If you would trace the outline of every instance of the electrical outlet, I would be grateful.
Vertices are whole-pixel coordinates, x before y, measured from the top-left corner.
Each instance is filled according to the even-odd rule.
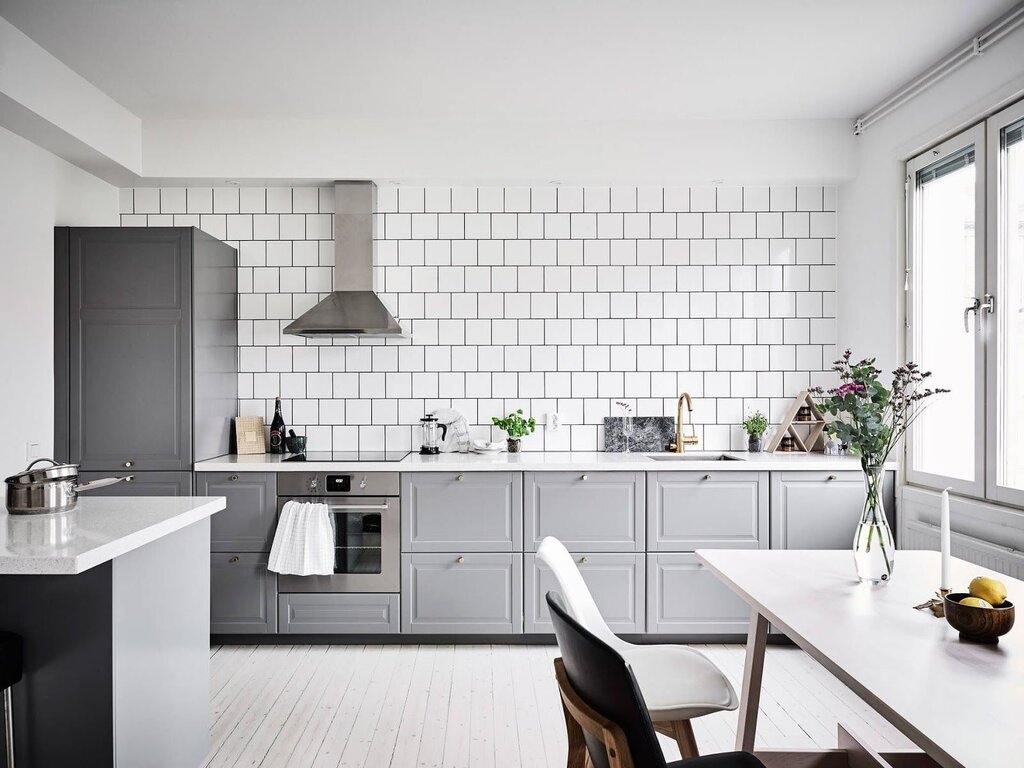
[[[32,461],[42,457],[41,444],[36,442],[28,441],[30,442],[26,442],[26,461]]]
[[[560,430],[562,426],[562,413],[554,412],[547,414],[547,427],[549,431],[556,432]]]

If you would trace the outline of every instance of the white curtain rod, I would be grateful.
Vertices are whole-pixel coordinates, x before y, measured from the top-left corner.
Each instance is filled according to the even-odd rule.
[[[945,57],[932,67],[906,84],[854,121],[853,133],[858,136],[868,127],[915,97],[1004,38],[1024,23],[1024,2],[1016,7]]]

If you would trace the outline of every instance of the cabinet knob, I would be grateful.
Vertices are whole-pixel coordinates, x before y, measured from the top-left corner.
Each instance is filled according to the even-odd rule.
[[[703,480],[710,480],[712,479],[712,475],[710,474],[706,474],[703,476]]]
[[[580,557],[579,561],[581,564],[585,564],[589,562],[589,557],[585,555],[584,555]]]
[[[229,477],[229,481],[237,481],[239,478],[239,476],[237,475],[232,475]]]
[[[838,480],[837,475],[833,474],[832,474],[828,476],[827,480],[832,481]]]
[[[456,478],[457,481],[464,481],[465,477],[465,475],[463,474],[459,474]]]
[[[233,556],[229,559],[229,563],[233,564],[239,562],[240,558],[236,555],[234,556]]]
[[[588,475],[586,474],[581,475],[581,481],[587,481],[588,479]]]
[[[129,483],[134,481],[134,476],[128,475],[130,476],[128,476],[124,478],[124,482]]]
[[[456,561],[458,564],[462,564],[465,562],[465,558],[463,556],[459,556]]]
[[[134,466],[134,461],[133,461],[129,459],[124,462],[124,467],[126,468],[130,468]]]

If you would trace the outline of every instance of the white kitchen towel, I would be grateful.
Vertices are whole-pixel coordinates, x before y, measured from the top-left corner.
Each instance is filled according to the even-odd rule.
[[[335,536],[331,514],[326,504],[287,501],[281,511],[269,558],[268,569],[281,574],[305,576],[312,575],[332,575],[334,571]]]

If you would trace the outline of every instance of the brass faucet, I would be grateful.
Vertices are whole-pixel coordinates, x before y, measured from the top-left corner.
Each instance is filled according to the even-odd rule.
[[[677,422],[675,442],[669,448],[677,453],[684,453],[687,445],[697,445],[699,441],[692,422],[692,415],[693,405],[691,395],[687,392],[683,392],[679,398],[677,404]],[[684,400],[691,415],[691,421],[690,425],[692,434],[688,435],[683,435],[683,406]]]

